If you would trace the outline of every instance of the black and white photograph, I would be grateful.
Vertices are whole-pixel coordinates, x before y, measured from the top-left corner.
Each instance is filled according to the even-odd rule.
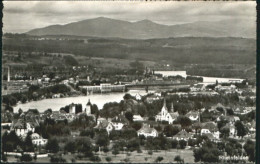
[[[256,12],[256,1],[77,1],[3,1],[2,33],[1,114],[1,163],[201,163],[256,163],[256,74],[256,39],[257,10]]]

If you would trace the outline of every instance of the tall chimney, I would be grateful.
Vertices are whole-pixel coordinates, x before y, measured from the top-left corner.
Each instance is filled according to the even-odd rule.
[[[8,76],[7,74],[8,78],[7,76],[7,81],[10,82],[10,66],[8,66]]]

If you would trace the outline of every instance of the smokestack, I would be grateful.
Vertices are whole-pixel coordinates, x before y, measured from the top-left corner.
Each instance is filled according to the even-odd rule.
[[[8,74],[7,81],[10,82],[10,66],[8,66]]]

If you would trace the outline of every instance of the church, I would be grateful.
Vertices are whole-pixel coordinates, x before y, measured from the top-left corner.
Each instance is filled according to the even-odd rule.
[[[170,124],[174,123],[172,122],[176,120],[179,115],[178,112],[174,112],[173,103],[171,104],[171,108],[169,112],[166,106],[166,101],[164,98],[164,103],[162,109],[161,108],[161,112],[158,113],[155,118],[156,121],[166,121]]]

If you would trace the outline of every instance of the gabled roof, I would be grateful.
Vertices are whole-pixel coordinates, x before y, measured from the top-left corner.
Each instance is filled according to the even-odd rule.
[[[188,138],[192,137],[192,135],[184,130],[181,131],[174,136],[172,137],[177,138],[184,138],[188,139]]]
[[[151,133],[154,131],[158,132],[157,131],[157,130],[148,126],[147,124],[144,124],[141,129],[138,130],[138,132]]]
[[[120,115],[117,116],[112,119],[112,122],[117,123],[121,123],[126,124],[130,122],[124,117],[124,116],[120,114]]]
[[[216,123],[212,122],[204,122],[206,123],[202,123],[202,128],[204,129],[208,129],[212,132],[218,131],[218,127],[217,127]]]
[[[191,111],[189,112],[184,116],[191,117],[197,117],[199,114],[200,113],[195,111]]]
[[[93,128],[104,129],[108,126],[109,122],[106,120],[101,120],[103,121],[99,121],[101,122],[96,126]]]
[[[176,119],[179,115],[179,113],[177,112],[172,112],[170,113],[169,113],[173,119]]]

